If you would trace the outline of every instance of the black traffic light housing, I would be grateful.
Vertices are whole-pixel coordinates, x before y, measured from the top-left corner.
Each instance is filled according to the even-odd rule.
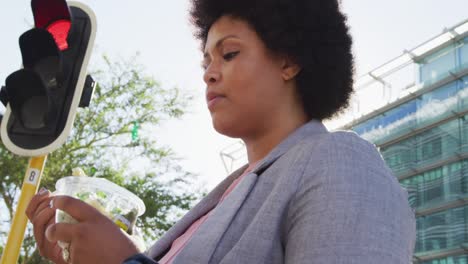
[[[88,106],[94,85],[94,81],[86,74],[86,70],[93,46],[96,30],[96,21],[95,16],[91,9],[81,3],[62,0],[32,0],[31,4],[35,23],[35,27],[21,35],[19,42],[23,60],[23,68],[9,75],[5,81],[5,85],[0,92],[0,101],[6,105],[6,109],[1,125],[1,136],[3,144],[13,153],[24,156],[37,156],[47,154],[60,147],[65,141],[71,130],[78,106]]]

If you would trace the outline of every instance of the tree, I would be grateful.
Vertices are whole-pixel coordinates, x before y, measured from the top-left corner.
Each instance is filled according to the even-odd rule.
[[[144,69],[136,63],[136,59],[111,61],[108,57],[103,56],[102,69],[94,72],[93,76],[98,82],[90,107],[80,110],[75,121],[73,131],[66,143],[59,149],[49,154],[41,185],[54,191],[54,184],[58,179],[71,173],[72,168],[79,167],[83,168],[89,176],[106,178],[132,191],[144,201],[146,206],[146,213],[138,220],[137,224],[143,232],[146,242],[153,241],[172,225],[179,215],[188,209],[199,196],[193,189],[189,191],[188,187],[194,179],[194,175],[183,170],[177,163],[177,159],[169,147],[160,145],[153,132],[163,121],[182,116],[192,97],[181,94],[178,88],[164,88],[150,76],[144,74]],[[0,144],[0,194],[4,209],[0,204],[2,227],[9,228],[27,164],[27,159],[14,156]],[[32,233],[29,226],[22,249],[20,263],[46,263],[36,253]],[[1,229],[0,234],[0,249],[4,244],[7,230]]]

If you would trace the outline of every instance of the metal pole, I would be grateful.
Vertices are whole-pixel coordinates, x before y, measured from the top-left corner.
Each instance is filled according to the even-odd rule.
[[[39,186],[44,166],[46,161],[47,155],[43,156],[35,157],[30,158],[29,165],[26,172],[23,183],[18,204],[16,210],[8,238],[0,263],[3,264],[16,264],[18,260],[21,247],[24,237],[26,226],[28,220],[25,211],[30,201],[37,191]]]

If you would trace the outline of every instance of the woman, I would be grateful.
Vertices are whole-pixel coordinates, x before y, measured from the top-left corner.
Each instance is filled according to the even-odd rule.
[[[41,254],[57,263],[63,263],[56,241],[70,242],[71,263],[225,263],[410,263],[415,237],[414,215],[407,202],[407,196],[381,158],[374,146],[350,132],[328,132],[320,122],[346,108],[352,88],[353,61],[351,51],[351,41],[345,21],[336,0],[192,0],[191,16],[202,44],[207,103],[215,129],[226,136],[240,138],[245,142],[249,163],[229,176],[188,213],[143,255],[131,241],[109,220],[87,204],[69,197],[52,197],[44,190],[34,197],[26,212],[34,226],[34,233]],[[80,221],[80,224],[54,224],[55,209],[62,209]]]

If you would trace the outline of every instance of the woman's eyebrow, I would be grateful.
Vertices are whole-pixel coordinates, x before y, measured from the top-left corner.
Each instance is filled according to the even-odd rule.
[[[228,35],[223,37],[218,40],[217,41],[215,45],[215,48],[219,47],[226,39],[231,38],[238,38],[238,36],[231,34],[232,35]],[[209,56],[206,50],[205,50],[203,55],[204,61]]]

